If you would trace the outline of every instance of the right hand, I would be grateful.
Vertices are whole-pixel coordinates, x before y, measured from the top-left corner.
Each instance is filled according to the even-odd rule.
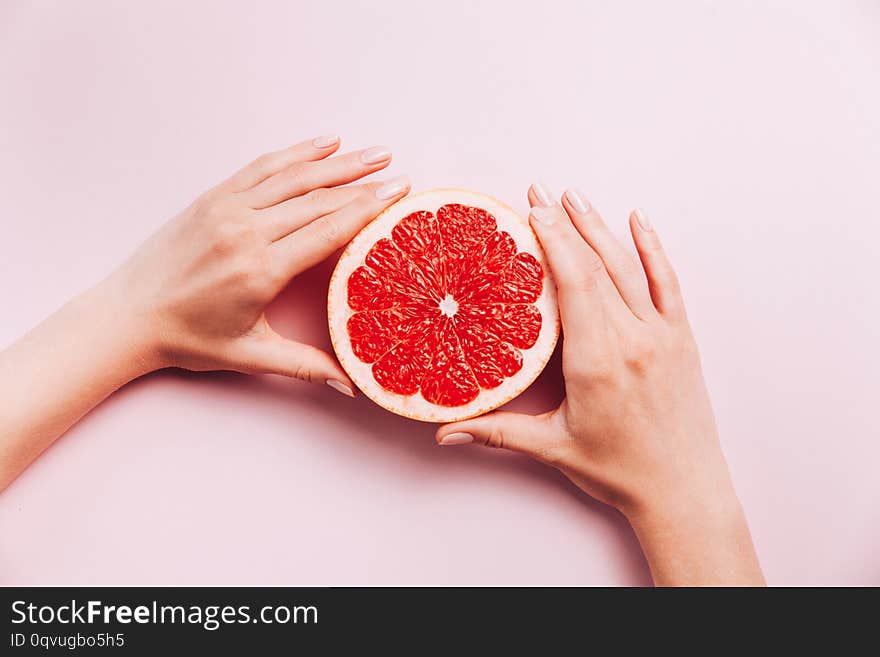
[[[725,534],[732,519],[740,543],[744,521],[729,476],[702,373],[698,351],[687,320],[678,280],[656,234],[640,210],[630,214],[629,225],[642,266],[614,237],[596,210],[577,192],[569,189],[558,204],[540,184],[530,188],[531,222],[543,246],[557,286],[564,335],[563,358],[566,397],[558,409],[536,416],[499,412],[441,427],[436,436],[441,445],[476,443],[523,452],[562,471],[575,484],[590,495],[619,509],[632,523],[640,539],[650,539],[644,534],[682,532],[686,541],[711,527]],[[656,579],[663,582],[663,564],[650,563]],[[751,581],[762,581],[759,570],[750,569]],[[667,579],[681,582],[680,570]],[[680,542],[674,540],[671,549],[681,551]],[[645,546],[651,563],[653,545]],[[745,529],[747,553],[752,545]]]

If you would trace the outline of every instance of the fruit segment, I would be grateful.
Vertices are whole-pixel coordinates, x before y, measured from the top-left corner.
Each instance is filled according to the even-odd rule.
[[[452,203],[441,206],[435,215],[428,211],[413,212],[399,221],[388,238],[379,239],[368,252],[364,262],[348,278],[347,299],[353,313],[346,324],[353,352],[362,362],[371,363],[374,379],[385,390],[403,395],[421,394],[431,404],[452,407],[470,403],[482,390],[495,388],[522,369],[522,350],[532,347],[540,335],[542,316],[534,304],[542,292],[544,274],[540,262],[528,252],[517,252],[517,245],[508,233],[498,230],[495,216],[481,208]]]
[[[438,324],[438,329],[428,334],[424,344],[427,351],[432,355],[429,369],[424,374],[420,384],[422,396],[429,402],[442,406],[457,406],[473,400],[479,393],[480,388],[473,372],[465,360],[464,354],[454,331],[452,319],[443,319]]]

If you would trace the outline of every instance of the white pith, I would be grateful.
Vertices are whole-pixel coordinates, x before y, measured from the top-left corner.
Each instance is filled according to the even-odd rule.
[[[454,317],[458,310],[458,303],[450,294],[446,294],[443,300],[439,303],[439,307],[442,313],[448,317]]]
[[[483,414],[511,400],[525,390],[542,371],[554,349],[560,331],[554,283],[541,248],[534,233],[526,220],[508,206],[486,195],[459,189],[436,189],[409,196],[388,208],[357,234],[342,254],[331,277],[328,294],[328,315],[331,340],[340,363],[358,388],[368,397],[388,410],[407,417],[428,422],[450,422]],[[500,229],[510,234],[520,251],[531,253],[541,262],[544,272],[542,291],[535,304],[542,316],[541,329],[536,343],[530,349],[521,349],[523,364],[521,370],[494,389],[484,390],[470,403],[454,407],[439,406],[426,401],[419,392],[409,396],[388,392],[376,382],[371,372],[372,364],[362,362],[353,354],[347,330],[347,321],[353,313],[347,302],[347,281],[354,270],[362,265],[368,249],[381,238],[390,237],[392,229],[402,218],[418,210],[436,211],[448,202],[483,208],[494,216]],[[440,304],[441,311],[451,317],[457,310],[457,303],[448,295]]]

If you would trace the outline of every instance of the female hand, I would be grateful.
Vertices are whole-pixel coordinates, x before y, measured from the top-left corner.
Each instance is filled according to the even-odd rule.
[[[389,150],[380,146],[329,158],[340,145],[337,137],[322,137],[261,157],[201,197],[152,237],[108,282],[131,309],[143,318],[144,338],[159,367],[176,366],[193,370],[233,370],[248,373],[272,373],[328,384],[353,397],[351,382],[332,356],[314,347],[282,338],[270,328],[264,313],[265,306],[298,274],[321,261],[350,240],[354,234],[383,209],[409,192],[407,179],[340,187],[386,167],[392,158]]]
[[[619,509],[633,524],[657,584],[762,584],[763,580],[745,520],[730,479],[701,370],[699,354],[690,329],[676,275],[645,215],[637,210],[628,220],[641,265],[614,238],[599,214],[580,193],[569,189],[557,204],[541,185],[533,185],[529,192],[531,222],[544,248],[557,285],[564,340],[562,350],[566,397],[558,409],[536,416],[499,412],[441,427],[436,437],[442,446],[473,442],[523,452],[562,471],[576,485],[595,498]]]
[[[274,373],[329,385],[336,390],[353,397],[353,385],[333,358],[317,348],[282,338],[269,326],[263,309],[295,276],[330,255],[382,210],[409,192],[406,178],[340,187],[388,166],[392,154],[381,145],[331,158],[340,143],[337,137],[320,137],[261,157],[203,195],[150,238],[117,272],[67,305],[0,354],[0,396],[4,401],[0,416],[0,491],[8,485],[23,469],[71,425],[118,387],[147,372],[170,366],[199,370],[234,370],[247,373]]]

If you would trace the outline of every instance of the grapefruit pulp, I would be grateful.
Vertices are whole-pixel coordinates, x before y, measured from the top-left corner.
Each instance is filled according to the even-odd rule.
[[[406,197],[386,210],[357,234],[340,257],[331,279],[328,296],[328,315],[331,340],[340,363],[361,391],[384,408],[410,418],[432,422],[449,422],[483,414],[518,396],[540,374],[553,351],[560,330],[554,285],[537,239],[527,221],[510,208],[489,196],[465,190],[437,189]]]

